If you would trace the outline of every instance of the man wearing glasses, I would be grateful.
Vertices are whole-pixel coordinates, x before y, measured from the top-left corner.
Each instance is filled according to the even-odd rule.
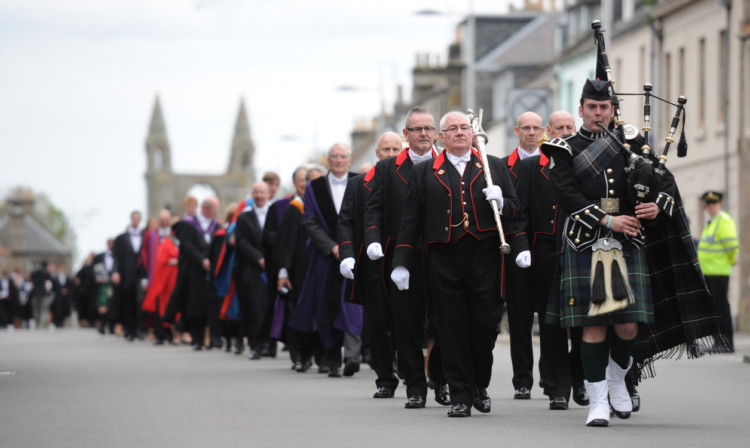
[[[528,300],[531,281],[530,272],[514,263],[508,263],[506,267],[508,282],[506,286],[506,302],[510,337],[511,357],[513,369],[513,375],[512,382],[515,390],[514,399],[530,399],[533,382],[533,366],[534,362],[532,346],[532,330],[534,311],[534,304],[532,300]],[[514,131],[519,140],[519,145],[510,155],[502,159],[510,174],[514,187],[518,188],[519,174],[522,160],[535,156],[540,155],[539,142],[543,135],[542,119],[539,115],[528,110],[519,116]]]
[[[384,259],[381,267],[393,316],[398,356],[398,370],[405,377],[407,400],[405,408],[424,408],[426,403],[427,383],[424,368],[424,356],[422,351],[427,293],[423,257],[423,241],[416,242],[415,250],[419,255],[415,257],[415,264],[407,266],[413,273],[412,288],[403,292],[389,279],[389,275],[411,173],[416,165],[422,162],[430,163],[436,155],[433,145],[436,131],[433,117],[425,108],[415,107],[408,113],[403,133],[410,146],[398,155],[378,162],[372,179],[370,196],[365,208],[365,244],[368,257],[372,260]],[[441,373],[435,372],[431,379],[436,382],[436,402],[445,405],[449,404],[444,380]],[[375,395],[376,398],[392,397],[398,382],[392,383],[379,388]]]
[[[516,219],[519,212],[517,198],[507,170],[499,158],[489,156],[489,167],[495,185],[488,187],[483,173],[484,165],[478,152],[471,148],[473,132],[465,113],[456,111],[447,113],[441,120],[439,136],[446,149],[433,161],[416,165],[412,170],[392,265],[391,277],[399,290],[409,290],[416,285],[410,280],[413,268],[426,264],[428,286],[442,350],[444,373],[450,388],[451,407],[448,417],[470,417],[472,406],[482,413],[490,412],[490,399],[487,393],[491,375],[497,328],[501,315],[501,256],[498,230],[489,200],[496,200],[504,225]],[[420,241],[424,241],[424,256],[420,250]]]

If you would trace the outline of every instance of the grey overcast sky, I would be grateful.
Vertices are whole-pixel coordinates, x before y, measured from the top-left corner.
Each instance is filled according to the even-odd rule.
[[[256,145],[255,171],[277,170],[285,184],[293,168],[314,148],[323,149],[336,141],[348,141],[354,122],[378,113],[381,100],[392,106],[397,84],[403,85],[407,96],[411,89],[411,72],[417,53],[430,53],[445,61],[448,44],[455,38],[455,26],[472,6],[477,14],[504,13],[513,1],[491,0],[263,1],[245,0],[1,0],[0,9],[0,195],[19,185],[44,193],[67,214],[77,233],[79,259],[90,251],[102,251],[105,239],[124,231],[130,210],[146,208],[145,139],[155,95],[161,99],[175,172],[221,173],[226,169],[239,100],[244,99],[249,114],[251,133]],[[444,15],[420,16],[413,13],[426,9],[444,11]],[[344,93],[336,88],[345,84],[360,89]]]

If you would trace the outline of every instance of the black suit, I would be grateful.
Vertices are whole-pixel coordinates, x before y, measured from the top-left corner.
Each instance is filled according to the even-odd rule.
[[[452,404],[473,402],[474,388],[487,388],[491,379],[492,353],[497,333],[496,328],[501,316],[501,256],[498,231],[491,208],[482,191],[486,184],[483,174],[484,166],[474,152],[461,176],[443,153],[433,161],[416,165],[412,171],[392,266],[414,267],[424,262],[417,257],[418,241],[423,238],[426,246],[427,277],[442,348],[444,373],[449,385]],[[490,157],[489,162],[493,180],[503,191],[504,203],[501,212],[504,226],[517,218],[518,202],[506,168],[498,158]]]
[[[120,282],[115,289],[115,294],[109,312],[111,318],[124,326],[125,337],[131,339],[136,336],[136,327],[138,307],[138,288],[140,288],[140,280],[144,277],[144,273],[139,263],[140,247],[134,248],[129,233],[126,232],[115,238],[112,253],[114,260],[113,272],[120,273]],[[141,242],[144,237],[141,233]]]
[[[408,397],[416,395],[426,396],[427,383],[424,371],[424,356],[422,350],[424,335],[424,327],[428,296],[425,277],[425,268],[421,262],[405,265],[411,271],[410,290],[400,292],[390,277],[394,252],[412,172],[415,166],[409,154],[409,149],[404,149],[398,156],[381,160],[376,164],[375,173],[370,183],[371,191],[365,210],[365,250],[371,243],[381,243],[384,255],[380,265],[380,277],[385,289],[385,298],[388,302],[379,306],[387,317],[388,303],[391,307],[398,355],[398,370],[405,377]],[[415,251],[423,255],[423,239],[416,242]],[[432,380],[444,383],[442,372],[432,375]],[[429,164],[433,162],[429,160],[422,163]]]
[[[534,301],[528,298],[531,297],[532,279],[530,269],[521,269],[515,263],[515,256],[521,251],[518,244],[513,244],[513,255],[505,267],[507,282],[505,295],[510,337],[510,347],[513,370],[512,382],[515,389],[525,387],[531,391],[533,384],[534,361],[532,343],[532,330],[535,308]],[[516,148],[510,155],[502,159],[510,174],[514,187],[518,188],[521,172],[521,159],[518,153],[522,149]],[[520,235],[519,231],[513,235]]]
[[[63,326],[65,318],[71,314],[71,310],[73,291],[75,286],[72,278],[65,275],[61,278],[58,274],[52,277],[53,291],[53,301],[50,307],[52,315],[53,324],[58,328]]]
[[[521,233],[513,241],[518,244],[515,252],[530,250],[532,257],[532,266],[528,270],[530,275],[525,302],[529,304],[538,315],[540,334],[540,357],[539,364],[540,376],[544,381],[544,393],[551,398],[560,397],[570,398],[571,382],[571,364],[577,364],[582,379],[582,370],[579,359],[569,362],[568,357],[567,332],[557,325],[545,324],[545,320],[548,298],[559,256],[558,249],[558,229],[562,224],[559,206],[553,196],[552,188],[549,178],[548,160],[546,156],[534,156],[515,164],[518,174],[517,193],[523,209],[524,225]],[[528,366],[534,366],[532,358]]]
[[[380,261],[373,261],[368,258],[364,244],[365,214],[365,205],[370,195],[371,189],[370,184],[375,174],[375,167],[368,172],[349,179],[339,216],[338,229],[340,259],[352,258],[356,260],[354,271],[354,280],[346,280],[346,299],[365,305],[365,327],[369,338],[371,354],[371,365],[377,375],[376,386],[394,389],[398,386],[398,380],[393,371],[393,349],[389,334],[391,323],[390,311],[386,303],[384,286],[380,276]]]
[[[259,263],[264,257],[262,242],[263,236],[263,229],[262,229],[254,208],[240,214],[237,219],[236,227],[234,232],[235,240],[236,259],[233,268],[233,272],[241,318],[241,327],[240,334],[247,337],[252,350],[259,351],[268,334],[262,335],[263,325],[269,304],[269,297],[267,291],[267,286],[263,278],[264,270]]]

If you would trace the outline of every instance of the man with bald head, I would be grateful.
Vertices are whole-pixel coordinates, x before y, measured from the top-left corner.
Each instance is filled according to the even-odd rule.
[[[531,332],[533,323],[534,311],[533,305],[527,298],[528,290],[531,280],[528,272],[512,262],[505,265],[507,282],[506,291],[506,304],[510,337],[511,357],[513,368],[512,382],[515,390],[514,399],[529,399],[533,382],[533,367],[534,361],[532,349],[532,337]],[[539,143],[543,135],[544,130],[541,117],[533,111],[526,111],[519,116],[514,131],[519,140],[518,145],[510,155],[502,159],[510,173],[513,184],[517,187],[519,178],[520,162],[525,159],[540,154]],[[518,245],[512,244],[515,250]],[[517,250],[513,253],[518,255]]]
[[[400,224],[411,172],[421,162],[430,163],[437,154],[433,147],[436,131],[433,115],[422,107],[415,107],[408,113],[402,133],[409,145],[396,157],[387,158],[378,162],[371,183],[371,192],[365,210],[365,246],[368,257],[372,260],[381,260],[382,277],[386,283],[386,292],[390,308],[393,320],[398,356],[398,370],[405,378],[407,401],[404,407],[412,409],[424,408],[426,403],[427,385],[424,364],[423,346],[426,305],[428,297],[423,264],[419,263],[412,267],[413,278],[411,290],[401,292],[388,277]],[[439,371],[432,380],[438,383],[436,390],[436,402],[445,405],[449,404],[444,378]],[[391,379],[378,386],[375,397],[392,397],[398,383]],[[424,246],[420,243],[416,249],[421,254]]]
[[[571,135],[576,132],[575,118],[566,111],[556,111],[551,114],[548,119],[548,123],[546,130],[549,139],[557,138],[561,138],[568,135]]]
[[[446,149],[432,162],[417,164],[411,173],[390,276],[399,290],[408,290],[412,287],[411,272],[420,266],[427,265],[427,278],[442,351],[444,374],[450,387],[451,408],[448,417],[470,417],[472,407],[483,413],[490,412],[490,400],[487,390],[491,377],[494,347],[501,315],[501,259],[499,232],[490,202],[496,201],[506,231],[520,212],[514,188],[507,171],[500,159],[488,155],[489,166],[485,166],[478,152],[471,147],[473,133],[471,124],[464,112],[448,112],[441,120],[439,136]],[[494,185],[487,186],[484,169],[490,169]],[[418,253],[419,241],[425,241],[425,256]]]
[[[352,162],[350,147],[343,143],[336,143],[329,148],[328,156],[329,172],[324,176],[309,182],[304,197],[304,217],[303,222],[311,244],[315,250],[310,253],[309,268],[304,281],[297,308],[290,318],[289,325],[298,331],[309,333],[317,332],[322,342],[324,353],[320,372],[328,372],[329,377],[340,377],[342,360],[341,349],[344,338],[351,339],[361,332],[362,318],[361,311],[350,316],[343,316],[341,312],[348,311],[342,304],[343,299],[342,288],[343,279],[338,268],[340,256],[337,232],[337,223],[348,179],[356,175],[348,171]]]
[[[270,302],[265,282],[263,278],[266,266],[262,243],[263,230],[268,209],[269,188],[266,182],[260,181],[253,185],[251,193],[254,205],[248,207],[238,216],[234,233],[236,259],[233,265],[233,275],[236,289],[240,315],[240,337],[247,337],[250,348],[250,360],[257,360],[261,358],[261,352],[263,345],[268,339],[268,335],[263,333],[263,325]]]
[[[386,301],[380,278],[379,263],[371,260],[366,256],[364,248],[364,211],[371,187],[370,183],[375,173],[373,166],[368,172],[349,179],[338,221],[338,234],[341,258],[340,272],[346,279],[346,300],[366,306],[365,319],[371,347],[371,365],[377,374],[376,385],[378,389],[385,386],[393,390],[399,382],[393,372],[393,352],[389,335],[390,325],[388,314],[384,313],[386,305]],[[402,151],[401,138],[395,132],[386,132],[379,137],[375,150],[376,157],[381,160],[398,155]],[[350,376],[359,370],[359,354],[351,348],[345,347],[345,355],[344,376]],[[379,396],[376,391],[375,398],[388,398]]]

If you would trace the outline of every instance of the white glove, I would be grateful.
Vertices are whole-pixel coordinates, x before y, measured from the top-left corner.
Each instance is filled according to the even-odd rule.
[[[400,291],[407,290],[409,289],[409,284],[410,274],[407,268],[403,266],[398,266],[393,269],[391,274],[391,278],[396,285]]]
[[[355,259],[352,257],[348,257],[340,262],[340,272],[343,277],[354,280],[354,275],[353,271],[355,264]]]
[[[366,252],[369,258],[374,261],[379,259],[384,256],[381,244],[379,243],[371,243],[367,248]]]
[[[531,266],[531,259],[530,252],[529,250],[525,250],[518,254],[518,255],[515,261],[518,267],[523,268],[527,268]]]
[[[503,196],[502,191],[500,187],[496,185],[491,186],[487,187],[482,190],[485,196],[488,201],[494,200],[497,204],[498,209],[500,214],[502,215],[503,201]]]

